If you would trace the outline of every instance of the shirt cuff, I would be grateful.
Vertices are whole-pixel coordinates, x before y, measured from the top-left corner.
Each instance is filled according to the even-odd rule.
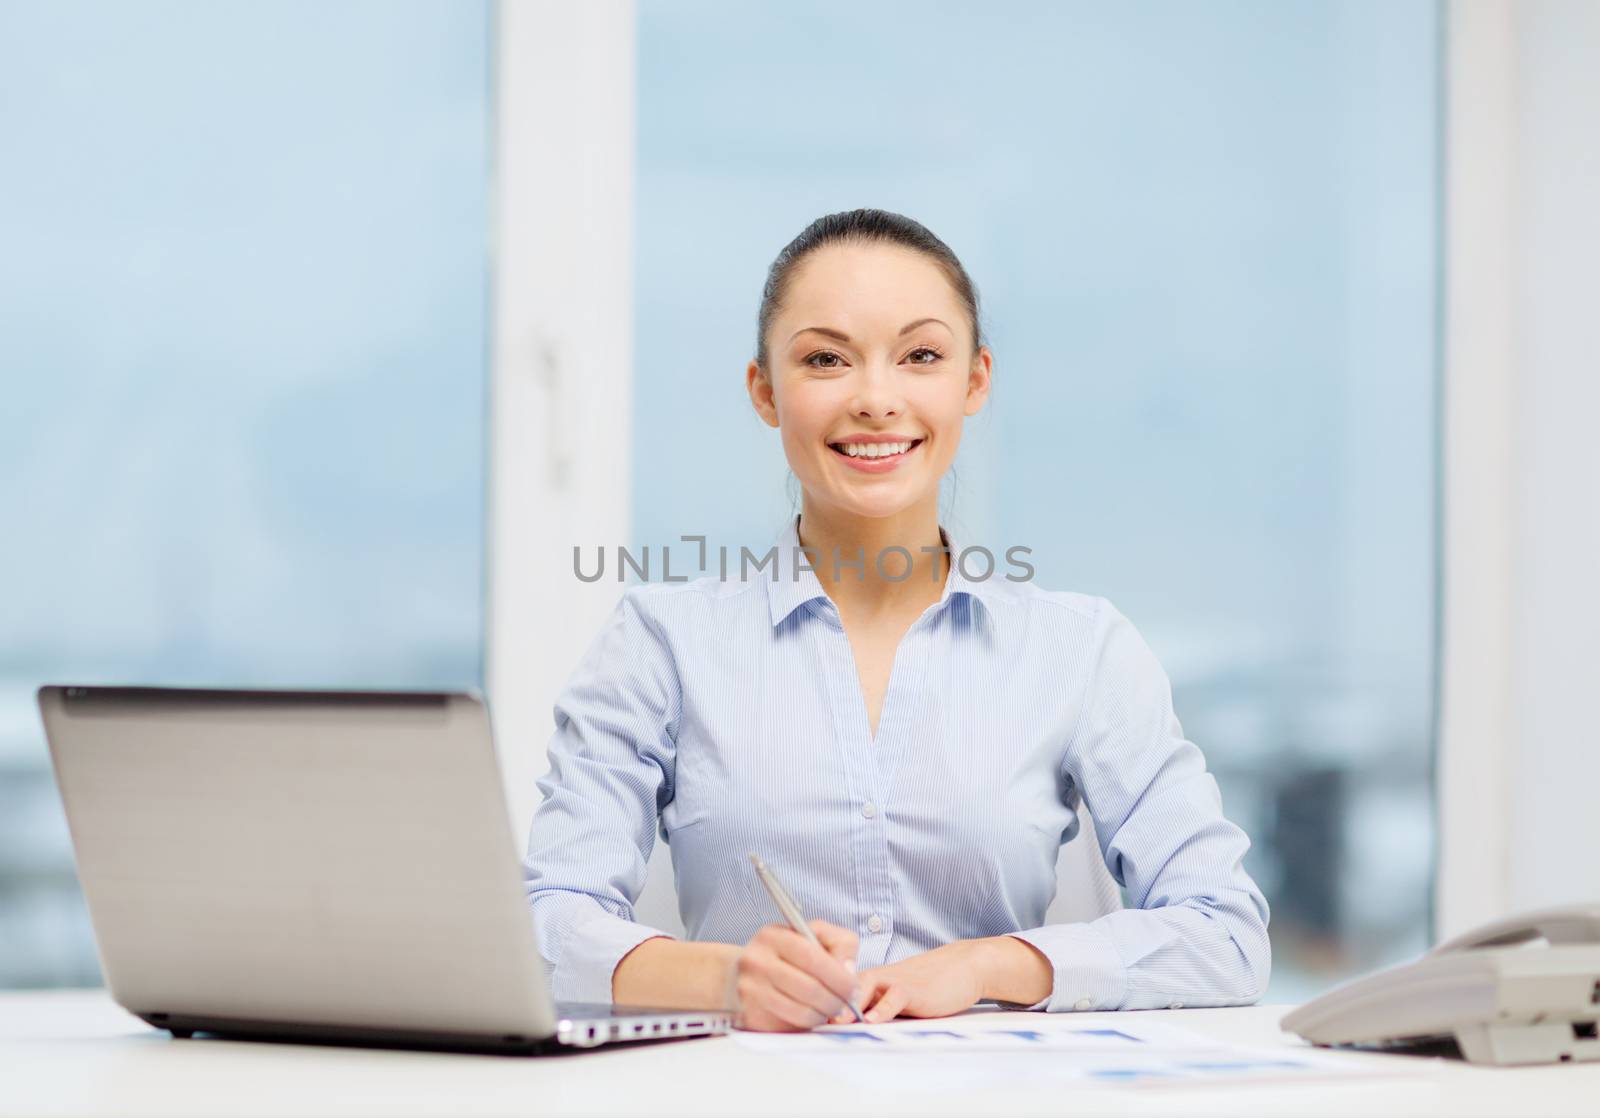
[[[552,995],[556,1001],[608,1005],[613,1002],[612,981],[616,967],[625,956],[645,940],[658,937],[673,938],[668,933],[606,913],[601,913],[569,930],[558,964],[554,967],[551,981]]]
[[[1114,943],[1104,931],[1090,924],[1074,923],[1047,926],[1010,934],[1040,951],[1051,964],[1053,972],[1052,991],[1046,999],[1026,1008],[1054,1012],[1116,1009],[1121,1006],[1127,991],[1127,970]]]

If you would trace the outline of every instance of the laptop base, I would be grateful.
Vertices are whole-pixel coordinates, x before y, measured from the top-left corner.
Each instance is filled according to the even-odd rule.
[[[728,1014],[716,1011],[700,1014],[675,1011],[613,1009],[602,1016],[560,1017],[557,1036],[538,1038],[514,1034],[488,1035],[376,1027],[330,1025],[163,1013],[138,1013],[141,1020],[184,1041],[200,1034],[235,1040],[500,1055],[550,1055],[568,1053],[617,1042],[647,1043],[721,1034],[732,1028]]]

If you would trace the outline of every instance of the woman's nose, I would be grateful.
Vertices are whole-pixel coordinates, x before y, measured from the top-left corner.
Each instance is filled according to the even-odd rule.
[[[856,394],[851,404],[858,415],[879,417],[896,415],[902,406],[897,379],[893,369],[876,362],[869,362],[859,368],[856,380]]]

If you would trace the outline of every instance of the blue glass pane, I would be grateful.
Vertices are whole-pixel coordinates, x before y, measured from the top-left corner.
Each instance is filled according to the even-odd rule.
[[[765,547],[793,505],[779,439],[752,412],[743,385],[764,268],[787,240],[819,214],[866,205],[902,211],[928,224],[960,254],[981,288],[997,364],[987,411],[968,423],[943,514],[965,541],[1032,547],[1040,585],[1108,595],[1137,623],[1170,671],[1185,732],[1205,749],[1231,814],[1256,840],[1249,864],[1274,904],[1275,998],[1292,998],[1425,945],[1430,891],[1434,571],[1438,9],[1430,2],[1174,3],[843,4],[644,3],[639,10],[637,338],[634,545],[671,543],[686,532]]]
[[[6,405],[0,448],[0,633],[0,985],[95,981],[95,967],[31,692],[42,681],[121,681],[170,684],[437,687],[478,683],[481,645],[489,94],[488,3],[116,3],[0,5],[0,146],[7,164],[0,211],[0,336]]]

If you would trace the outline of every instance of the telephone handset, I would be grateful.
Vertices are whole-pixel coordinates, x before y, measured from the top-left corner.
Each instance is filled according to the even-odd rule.
[[[1600,905],[1556,908],[1507,917],[1464,933],[1433,948],[1429,955],[1441,955],[1456,951],[1495,946],[1509,946],[1540,939],[1550,944],[1600,944]]]
[[[1350,982],[1287,1014],[1281,1025],[1315,1044],[1407,1048],[1453,1038],[1465,1058],[1473,1063],[1511,1064],[1600,1060],[1600,904],[1540,910],[1495,921],[1439,944],[1416,961]]]

